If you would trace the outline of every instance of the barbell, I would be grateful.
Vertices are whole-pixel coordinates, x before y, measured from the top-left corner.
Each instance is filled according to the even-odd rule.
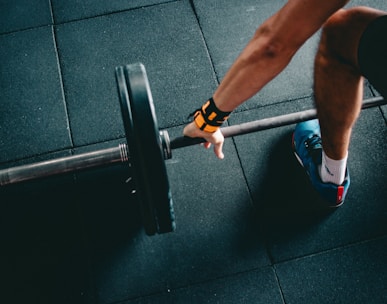
[[[149,235],[170,232],[175,230],[175,219],[172,199],[166,167],[165,160],[172,158],[172,150],[205,142],[204,138],[192,138],[181,136],[171,140],[167,130],[159,130],[156,115],[149,83],[144,65],[137,63],[129,65],[116,67],[115,73],[126,139],[126,143],[110,148],[29,164],[18,166],[0,170],[0,186],[4,186],[37,179],[99,167],[121,162],[130,164],[141,210],[142,219],[145,231]],[[225,138],[236,136],[306,121],[317,117],[316,108],[302,111],[244,123],[222,128],[221,130]],[[382,96],[363,100],[363,109],[387,104]]]

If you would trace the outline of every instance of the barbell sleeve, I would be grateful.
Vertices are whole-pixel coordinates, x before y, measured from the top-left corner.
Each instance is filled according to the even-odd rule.
[[[121,144],[117,147],[110,148],[64,157],[58,158],[50,160],[23,165],[0,170],[0,186],[11,184],[58,175],[68,173],[94,168],[100,167],[119,162],[127,162],[129,157],[126,144]]]
[[[221,132],[225,138],[246,134],[293,124],[317,118],[317,113],[316,108],[282,115],[249,122],[244,123],[221,128]],[[170,140],[170,149],[176,149],[198,144],[206,142],[204,138],[193,138],[182,136]],[[375,97],[363,100],[362,109],[364,109],[383,105],[387,103],[383,97]]]

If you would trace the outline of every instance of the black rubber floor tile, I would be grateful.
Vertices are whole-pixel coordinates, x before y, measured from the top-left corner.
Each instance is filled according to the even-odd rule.
[[[89,250],[90,246],[100,253],[107,250],[101,244],[114,251],[123,238],[127,240],[141,229],[140,214],[135,196],[131,193],[134,188],[127,180],[131,174],[129,165],[126,163],[82,171],[72,174],[0,188],[0,198],[2,205],[0,220],[2,250],[0,257],[3,278],[6,282],[0,288],[6,286],[8,290],[3,297],[10,299],[7,303],[95,303],[95,294],[93,274],[90,269]],[[74,155],[116,146],[119,141],[78,148],[74,150]],[[49,156],[57,157],[66,156],[64,152]],[[35,160],[48,159],[46,154]]]
[[[387,105],[384,106],[383,107],[382,105],[381,110],[383,114],[384,119],[385,119],[387,125]]]
[[[163,3],[167,2],[171,2],[171,0],[137,0],[127,1],[123,0],[113,1],[95,1],[91,0],[85,1],[75,0],[65,1],[65,2],[58,0],[52,0],[53,11],[54,17],[56,23],[60,23],[67,22],[73,20],[84,19],[92,17],[111,13],[141,7]]]
[[[346,7],[350,7],[362,5],[362,6],[366,6],[382,10],[387,10],[387,4],[385,1],[381,0],[351,0],[347,5]]]
[[[74,200],[73,186],[70,182],[66,184],[48,185],[44,188],[37,188],[12,193],[1,190],[0,195],[1,206],[0,219],[0,240],[1,244],[0,261],[0,286],[2,302],[11,304],[26,303],[40,303],[44,304],[57,303],[84,303],[89,284],[88,256],[84,241],[83,230],[78,206]]]
[[[14,0],[12,1],[1,1],[0,6],[0,34],[25,29],[52,24],[51,10],[49,1],[33,0]]]
[[[271,268],[266,268],[262,269],[212,281],[208,281],[204,283],[175,290],[166,291],[162,294],[131,301],[123,302],[123,304],[136,304],[177,303],[220,303],[224,304],[253,303],[268,303],[279,304],[283,303],[278,284],[273,271]]]
[[[243,1],[234,0],[225,2],[221,1],[193,0],[197,12],[199,21],[219,80],[223,79],[225,74],[244,47],[253,36],[259,25],[272,15],[284,5],[285,1],[279,0],[258,2],[253,0]],[[312,95],[312,80],[313,64],[315,51],[318,41],[317,35],[315,35],[300,49],[286,69],[275,79],[264,88],[259,94],[240,107],[242,109],[249,109],[257,106],[275,103],[299,97],[308,96]]]
[[[123,128],[114,73],[114,68],[119,65],[143,61],[147,70],[159,124],[162,128],[187,122],[187,116],[211,95],[216,85],[206,49],[196,20],[188,2],[184,1],[150,7],[66,24],[58,26],[56,31],[63,74],[66,98],[68,103],[71,127],[76,145],[84,145],[113,139],[123,135]]]
[[[189,149],[176,150],[173,158],[167,165],[175,209],[177,232],[150,237],[138,228],[139,213],[135,211],[136,201],[127,196],[125,203],[129,211],[119,211],[118,216],[108,212],[109,216],[108,220],[103,220],[107,209],[119,209],[116,204],[124,204],[120,192],[111,192],[109,200],[105,202],[105,207],[100,203],[99,212],[93,206],[96,229],[90,229],[93,241],[94,255],[93,262],[97,299],[99,303],[108,303],[145,296],[194,284],[209,280],[266,266],[270,263],[264,247],[260,225],[252,214],[251,202],[233,145],[230,141],[225,148],[227,160],[223,162],[216,159],[212,152],[202,150],[200,146]],[[101,199],[100,187],[94,187],[97,197]],[[180,130],[176,130],[172,135],[180,134]],[[91,199],[90,207],[96,204]],[[112,236],[115,244],[110,245]],[[122,220],[126,216],[127,220]]]
[[[319,197],[310,186],[309,181],[304,171],[295,159],[291,147],[291,136],[294,126],[265,131],[254,134],[236,138],[236,143],[244,171],[258,211],[265,224],[265,232],[268,238],[272,257],[276,261],[286,260],[329,249],[382,235],[387,232],[385,198],[387,194],[385,184],[387,170],[385,159],[386,144],[384,139],[387,133],[385,122],[378,108],[364,110],[354,130],[349,155],[348,165],[351,178],[351,184],[345,204],[337,210],[330,212],[320,208]],[[291,112],[291,107],[298,106],[293,101],[284,105],[236,114],[229,119],[233,123],[254,119],[254,116],[270,116],[277,115],[279,110]],[[265,115],[271,109],[272,113]]]
[[[290,144],[290,134],[295,125],[291,125],[240,136],[234,138],[241,160],[243,170],[245,174],[256,205],[259,207],[274,200],[280,200],[287,197],[287,191],[283,191],[282,186],[276,182],[281,177],[274,174],[285,175],[291,166],[292,162],[289,162],[289,154],[293,162],[293,157]],[[273,106],[232,114],[229,120],[231,125],[246,123],[252,121],[293,113],[313,108],[313,101],[309,98],[292,101]],[[276,160],[281,162],[276,164]],[[294,181],[290,180],[291,184]]]
[[[21,158],[31,157],[35,155],[63,149],[71,146],[67,117],[62,91],[55,47],[53,40],[53,35],[51,27],[44,27],[0,36],[0,56],[2,60],[0,67],[0,84],[1,88],[0,103],[1,107],[0,118],[0,163]]]
[[[373,304],[386,303],[387,299],[386,286],[387,278],[387,265],[386,260],[387,238],[385,238],[369,241],[359,244],[287,262],[275,266],[276,270],[284,297],[286,303],[290,304],[294,303],[301,304],[306,303],[310,304],[339,303],[347,304],[368,303]]]

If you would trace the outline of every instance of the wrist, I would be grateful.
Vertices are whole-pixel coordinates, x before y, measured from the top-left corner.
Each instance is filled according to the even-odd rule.
[[[197,127],[201,130],[209,133],[213,133],[217,131],[220,127],[228,118],[231,112],[225,112],[218,109],[212,97],[203,105],[203,106],[194,113],[194,121]]]

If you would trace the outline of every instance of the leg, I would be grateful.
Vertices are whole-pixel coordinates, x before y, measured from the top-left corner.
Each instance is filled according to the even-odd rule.
[[[315,98],[319,119],[324,152],[330,159],[339,160],[345,158],[348,150],[352,128],[360,112],[363,95],[363,78],[359,67],[357,55],[359,42],[364,31],[370,22],[379,17],[386,14],[386,12],[376,10],[364,7],[358,7],[346,10],[341,10],[334,14],[325,24],[315,62]]]
[[[293,135],[293,145],[297,159],[306,170],[313,186],[330,207],[337,207],[343,203],[350,184],[350,179],[346,166],[348,150],[352,128],[359,114],[363,96],[363,73],[373,83],[383,83],[383,89],[387,81],[383,73],[387,69],[380,64],[385,61],[385,53],[386,47],[381,47],[381,57],[372,56],[369,51],[380,47],[375,45],[381,34],[385,35],[387,18],[377,18],[387,13],[364,7],[358,7],[347,10],[339,10],[324,24],[321,40],[315,61],[315,98],[319,121],[315,120],[298,124]],[[370,36],[375,39],[368,40]],[[365,52],[360,51],[364,48]]]

